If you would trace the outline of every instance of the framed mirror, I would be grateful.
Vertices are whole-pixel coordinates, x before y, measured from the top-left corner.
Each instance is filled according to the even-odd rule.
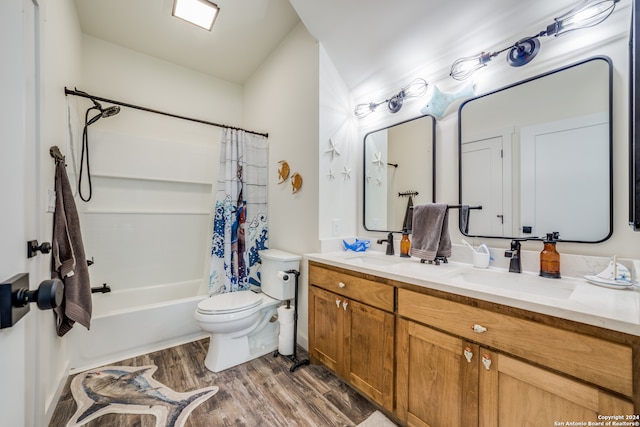
[[[557,231],[562,241],[589,243],[602,242],[611,236],[613,225],[612,154],[612,64],[608,57],[594,57],[465,101],[459,109],[459,204],[482,209],[470,209],[467,218],[461,218],[460,229],[465,236],[505,238],[535,238]]]
[[[632,13],[632,19],[630,35],[629,52],[629,62],[630,66],[629,73],[629,157],[629,223],[634,231],[640,231],[640,136],[638,132],[640,128],[640,111],[636,107],[640,101],[640,75],[636,72],[640,67],[640,54],[637,47],[636,35],[640,30],[640,20],[637,16],[637,8],[640,7],[640,0],[633,0]]]
[[[430,115],[425,115],[370,132],[364,138],[363,190],[364,204],[364,228],[369,231],[402,231],[405,225],[405,218],[410,204],[435,202],[435,118]]]

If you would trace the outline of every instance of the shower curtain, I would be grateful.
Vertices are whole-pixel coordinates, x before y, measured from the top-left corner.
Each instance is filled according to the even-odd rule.
[[[258,251],[266,248],[267,238],[267,179],[268,141],[266,137],[248,133],[244,131],[224,128],[221,140],[220,167],[215,206],[209,284],[209,294],[228,292],[249,289],[250,285],[259,285],[259,278],[257,273],[259,257]]]

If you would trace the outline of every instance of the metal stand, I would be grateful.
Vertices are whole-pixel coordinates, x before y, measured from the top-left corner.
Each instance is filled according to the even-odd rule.
[[[298,284],[300,272],[296,270],[289,270],[284,273],[295,275],[295,285],[294,308],[294,321],[293,344],[293,355],[281,355],[288,358],[294,363],[289,370],[293,373],[298,367],[305,365],[309,365],[310,363],[309,359],[299,360],[297,358],[297,331],[298,309]],[[276,349],[273,354],[273,357],[277,357],[279,355],[279,351]],[[287,301],[287,304],[290,304],[290,301]]]

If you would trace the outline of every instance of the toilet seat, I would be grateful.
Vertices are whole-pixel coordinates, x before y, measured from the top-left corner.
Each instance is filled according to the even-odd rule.
[[[231,292],[215,295],[200,302],[197,307],[197,312],[208,315],[236,313],[248,310],[261,304],[263,300],[260,294],[254,292],[249,290],[243,291]]]

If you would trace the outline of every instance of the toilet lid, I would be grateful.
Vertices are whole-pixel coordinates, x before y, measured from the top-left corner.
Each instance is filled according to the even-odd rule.
[[[262,299],[260,294],[248,290],[244,291],[231,292],[215,295],[200,302],[197,307],[199,312],[211,314],[223,314],[236,312],[246,310],[255,307],[261,303]]]

